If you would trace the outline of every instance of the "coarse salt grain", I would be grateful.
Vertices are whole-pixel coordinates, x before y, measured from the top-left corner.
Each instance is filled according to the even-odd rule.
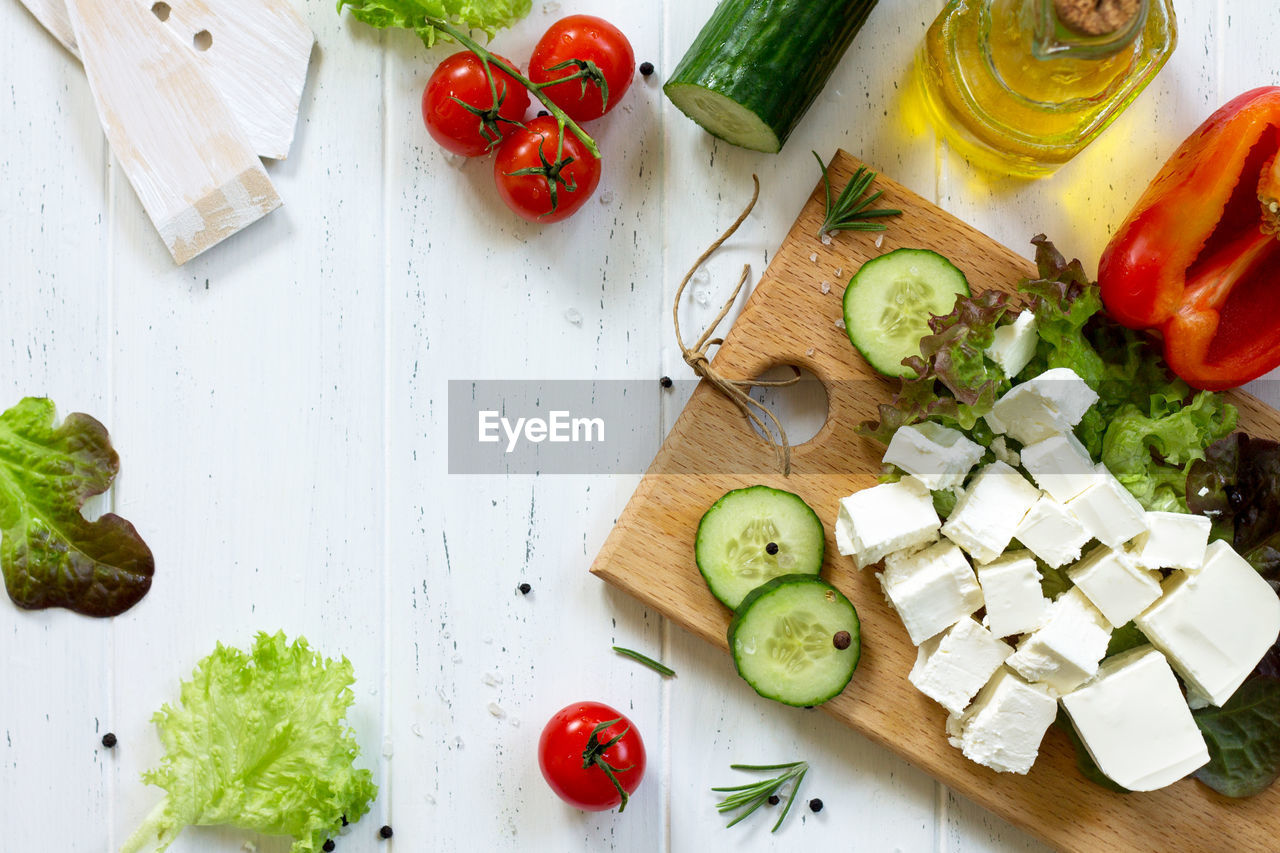
[[[831,290],[831,286],[830,282],[826,281],[822,281],[820,287],[822,294],[828,294]]]
[[[818,256],[816,252],[815,253],[811,253],[810,257],[810,261],[816,263],[818,259]]]
[[[880,233],[877,237],[874,244],[877,249],[881,248],[883,244],[884,239],[884,235]]]
[[[491,702],[487,704],[487,709],[492,716],[499,719],[505,718],[506,714],[505,710],[495,703]]]
[[[825,245],[831,245],[832,239],[830,232],[823,232],[821,236],[821,242]]]

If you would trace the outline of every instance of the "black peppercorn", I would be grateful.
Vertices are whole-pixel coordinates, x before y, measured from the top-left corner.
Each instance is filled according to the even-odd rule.
[[[385,825],[380,828],[379,832],[379,836],[383,839],[390,839],[393,835],[393,830],[389,825]]]
[[[345,814],[341,817],[342,826],[345,827],[349,825],[348,820]]]
[[[663,376],[660,380],[660,386],[665,389],[666,388],[671,388],[673,384],[671,377]]]
[[[780,798],[776,795],[770,795],[767,800],[769,805],[776,805],[780,802]]]
[[[527,595],[531,592],[532,588],[530,584],[526,582],[522,582],[517,588],[519,592],[523,595]]]
[[[113,748],[117,745],[118,741],[117,737],[114,733],[108,732],[102,736],[101,742],[104,747],[109,749]]]
[[[809,801],[809,807],[812,812],[815,813],[821,812],[824,806],[822,799],[814,798]]]
[[[779,546],[774,542],[768,542],[765,549],[769,555],[776,555],[779,550]]]
[[[850,647],[852,638],[849,632],[843,630],[836,633],[833,637],[833,646],[838,650],[844,650]]]
[[[639,66],[639,70],[642,76],[647,77],[651,75],[654,71],[654,67],[652,63],[648,61],[642,61]]]
[[[321,849],[327,853],[332,853],[335,849],[336,846],[334,841],[331,839],[327,839]]]

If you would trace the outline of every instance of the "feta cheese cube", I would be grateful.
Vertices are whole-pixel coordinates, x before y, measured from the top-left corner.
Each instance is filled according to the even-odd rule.
[[[985,563],[996,559],[1007,547],[1022,519],[1039,498],[1039,492],[1017,471],[1003,462],[995,461],[982,469],[959,500],[947,521],[941,528],[942,533],[963,548],[978,561]]]
[[[961,432],[928,422],[904,426],[895,431],[884,457],[884,463],[894,465],[919,479],[931,490],[944,490],[960,485],[984,452],[983,447],[965,437]]]
[[[960,714],[1011,653],[1011,648],[980,625],[972,618],[963,618],[948,630],[926,641],[919,647],[917,659],[908,679],[923,693],[936,701],[951,714]]]
[[[1280,600],[1259,573],[1225,542],[1216,540],[1207,547],[1205,563],[1199,572],[1177,572],[1164,581],[1162,598],[1134,620],[1139,628],[1192,688],[1218,707],[1226,702],[1280,635]]]
[[[993,334],[993,342],[984,353],[999,365],[1007,377],[1012,378],[1022,371],[1034,355],[1038,341],[1037,325],[1034,313],[1025,309],[1013,323],[998,327]]]
[[[1017,385],[999,399],[984,417],[991,429],[998,434],[1006,434],[1025,444],[1031,444],[1052,436],[1070,431],[1072,427],[1028,382]]]
[[[1039,571],[1029,551],[1020,551],[1004,555],[999,559],[976,569],[986,608],[985,624],[996,637],[1005,637],[1032,631],[1042,624],[1048,602],[1043,596]]]
[[[1066,502],[1101,480],[1094,463],[1087,450],[1071,432],[1056,435],[1022,448],[1021,463],[1039,487],[1060,502]]]
[[[1084,546],[1093,536],[1084,529],[1077,517],[1063,505],[1048,495],[1042,495],[1015,530],[1015,538],[1049,566],[1056,568],[1078,559]]]
[[[1054,368],[1015,386],[997,401],[990,413],[984,417],[996,433],[1006,433],[1024,444],[1033,444],[1057,434],[1067,432],[1079,422],[1090,407],[1097,402],[1098,395],[1070,368]]]
[[[898,613],[913,643],[917,646],[983,606],[982,593],[969,562],[957,547],[949,542],[940,542],[930,547],[905,556],[896,555],[886,561],[886,567],[880,578],[885,594]]]
[[[1106,776],[1130,791],[1153,791],[1177,781],[1209,762],[1207,747],[1166,658],[1156,649],[1146,644],[1107,660],[1099,669],[1098,677],[1087,685],[1062,697],[1063,706],[1095,763]]]
[[[1160,573],[1139,568],[1125,552],[1101,545],[1092,550],[1084,559],[1068,570],[1068,578],[1077,586],[1112,625],[1123,626],[1143,611],[1161,596]]]
[[[1145,510],[1133,495],[1113,476],[1103,466],[1098,465],[1099,480],[1066,503],[1067,508],[1080,520],[1084,528],[1102,543],[1113,548],[1120,548],[1124,543],[1147,530]]]
[[[1044,624],[1025,638],[1006,662],[1009,667],[1029,681],[1044,684],[1059,695],[1067,693],[1094,676],[1109,642],[1112,626],[1079,589],[1074,587],[1058,597],[1049,608]]]
[[[928,544],[937,539],[940,522],[927,486],[917,478],[909,476],[898,482],[880,484],[841,499],[835,531],[838,550],[842,555],[854,557],[855,564],[860,568],[876,563],[892,552]]]
[[[1005,436],[1001,435],[997,435],[991,441],[989,448],[997,459],[1013,467],[1020,467],[1021,463],[1020,454],[1008,445]]]
[[[1205,516],[1182,513],[1158,512],[1147,512],[1146,517],[1148,532],[1140,535],[1133,542],[1132,557],[1139,566],[1151,569],[1170,569],[1199,570],[1203,565],[1211,528],[1211,521]]]
[[[1027,773],[1037,758],[1039,747],[1047,730],[1057,716],[1057,702],[1044,687],[1027,683],[1003,666],[980,692],[970,708],[961,718],[948,720],[948,730],[953,736],[950,740],[968,759],[1000,772]]]

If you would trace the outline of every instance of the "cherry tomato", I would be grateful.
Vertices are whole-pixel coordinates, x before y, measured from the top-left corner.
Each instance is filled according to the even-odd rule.
[[[497,110],[493,110],[494,98],[483,64],[475,54],[465,51],[450,56],[443,60],[429,78],[422,97],[422,112],[427,129],[434,140],[449,152],[470,157],[485,154],[516,127],[527,111],[530,101],[529,90],[495,66],[490,65],[500,104]]]
[[[519,216],[533,222],[554,222],[566,218],[582,207],[598,186],[602,164],[571,131],[565,131],[562,149],[558,124],[554,117],[546,116],[533,119],[507,136],[498,150],[494,165],[494,178],[501,198]]]
[[[542,774],[550,787],[561,799],[578,808],[589,811],[603,811],[619,806],[619,813],[624,810],[629,796],[641,782],[646,767],[646,752],[641,738],[632,721],[612,708],[599,702],[583,701],[566,706],[552,717],[543,730],[539,743],[539,762]]]
[[[531,59],[528,76],[535,83],[557,80],[578,72],[590,75],[547,87],[541,91],[577,122],[600,118],[618,103],[630,86],[635,72],[635,58],[631,45],[623,33],[604,19],[587,15],[572,15],[553,24],[535,46]],[[602,78],[605,84],[603,90],[599,83]]]

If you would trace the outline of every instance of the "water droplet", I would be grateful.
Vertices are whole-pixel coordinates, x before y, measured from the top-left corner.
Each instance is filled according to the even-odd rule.
[[[606,191],[601,193],[598,200],[601,205],[606,206],[613,204],[614,199],[614,195],[611,191]]]
[[[564,316],[568,322],[576,326],[581,326],[583,321],[582,313],[573,307],[565,311]]]
[[[482,677],[482,682],[487,686],[494,687],[502,683],[502,679],[498,676],[494,674],[486,672]]]
[[[561,4],[555,0],[549,0],[549,2],[545,2],[542,7],[542,13],[545,15],[558,15],[561,10]]]
[[[499,719],[505,718],[506,714],[505,710],[495,703],[491,702],[487,704],[487,709],[492,716]]]
[[[693,298],[700,306],[708,306],[711,300],[709,287],[703,286],[696,286],[693,290]]]
[[[386,737],[383,741],[381,755],[386,758],[391,758],[394,752],[393,743],[390,737]]]
[[[415,736],[420,738],[424,737],[422,729],[419,724],[416,723],[411,726],[411,731]]]

